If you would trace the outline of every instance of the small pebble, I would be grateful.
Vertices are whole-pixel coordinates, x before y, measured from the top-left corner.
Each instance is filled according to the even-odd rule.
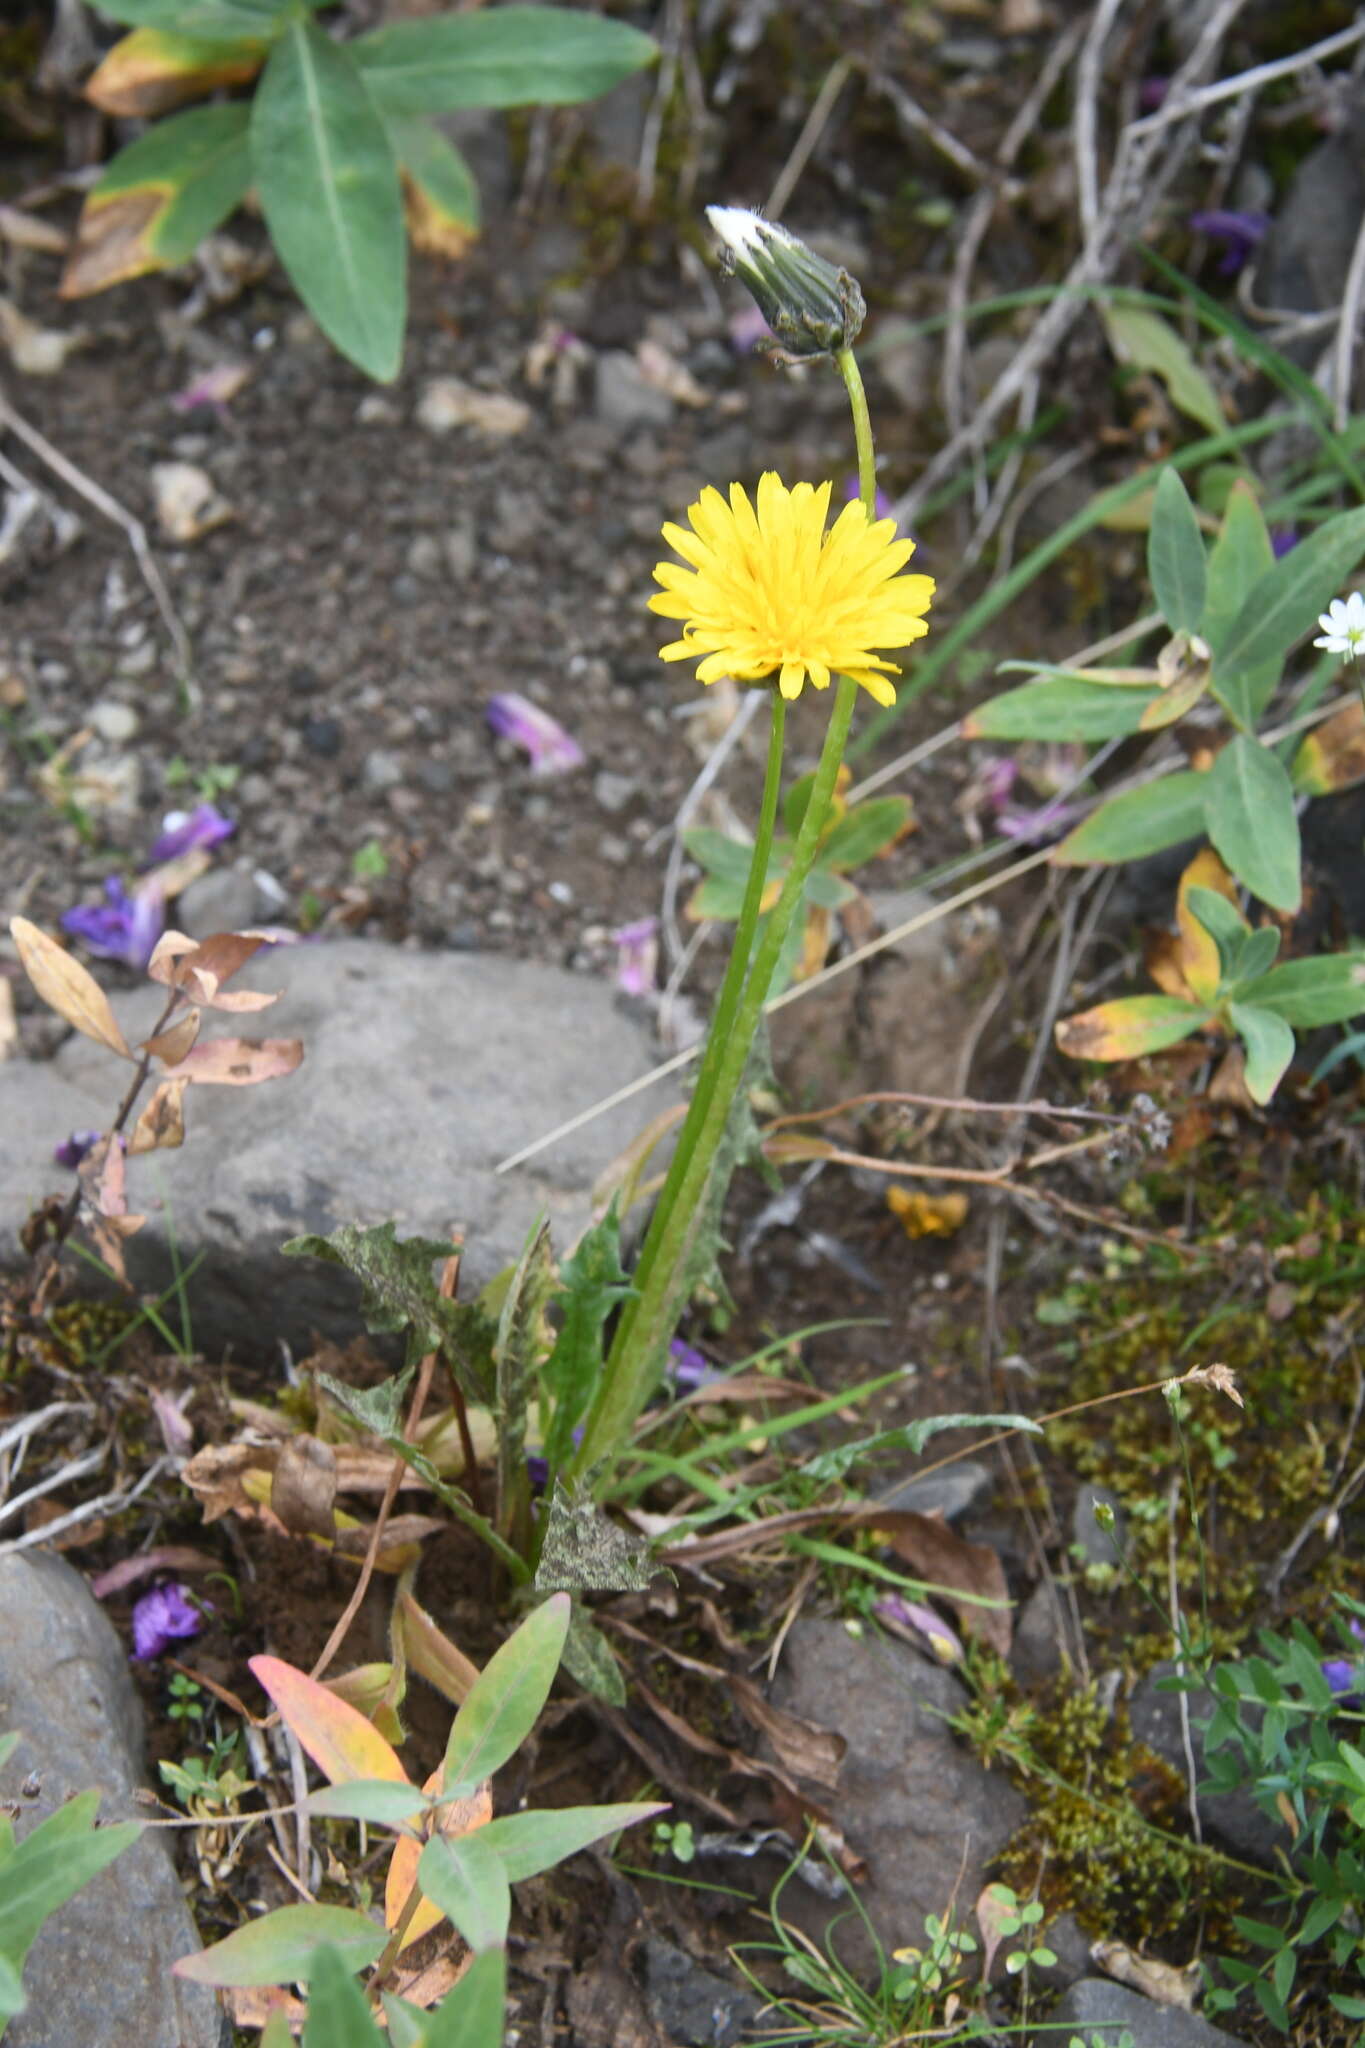
[[[340,754],[343,743],[343,730],[339,720],[330,716],[310,716],[304,723],[302,730],[304,742],[311,752],[323,758],[330,759]]]
[[[384,749],[375,749],[365,756],[361,771],[361,782],[366,791],[372,793],[382,793],[395,788],[403,781],[404,774],[403,765],[398,756]]]
[[[622,811],[639,794],[639,783],[633,779],[608,770],[602,770],[593,779],[593,796],[602,809],[613,815]]]

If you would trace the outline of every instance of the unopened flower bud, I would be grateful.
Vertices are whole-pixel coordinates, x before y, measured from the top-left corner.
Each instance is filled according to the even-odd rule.
[[[1116,1520],[1114,1507],[1108,1502],[1096,1498],[1092,1503],[1092,1512],[1095,1523],[1103,1533],[1113,1535]]]
[[[844,268],[832,266],[784,228],[745,208],[708,207],[707,218],[723,245],[726,266],[745,283],[777,340],[776,352],[790,361],[815,358],[853,346],[861,330],[867,307],[860,286]]]

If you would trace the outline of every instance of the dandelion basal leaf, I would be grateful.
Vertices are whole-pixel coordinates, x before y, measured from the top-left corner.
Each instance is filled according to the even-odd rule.
[[[571,103],[594,98],[656,59],[658,51],[652,39],[626,25],[574,10],[513,4],[483,13],[446,13],[432,19],[397,22],[361,37],[351,47],[379,106],[390,114],[422,114],[466,108]]]

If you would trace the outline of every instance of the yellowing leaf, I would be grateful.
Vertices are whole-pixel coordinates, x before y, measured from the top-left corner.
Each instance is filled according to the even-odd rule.
[[[1365,778],[1365,707],[1358,698],[1354,698],[1304,739],[1295,756],[1291,770],[1291,779],[1297,792],[1321,795],[1344,789]]]
[[[248,107],[239,101],[191,109],[161,120],[114,159],[82,207],[75,243],[58,291],[63,299],[86,296],[150,271],[186,261],[201,241],[214,231],[245,197],[252,175],[247,143]]]
[[[124,1058],[133,1058],[105,995],[88,970],[34,924],[19,916],[11,920],[10,929],[22,964],[36,993],[74,1028]]]
[[[387,1873],[385,1891],[385,1927],[394,1929],[417,1877],[417,1868],[424,1842],[411,1837],[400,1837],[396,1842]],[[492,1817],[491,1783],[486,1779],[469,1795],[440,1810],[439,1833],[449,1838],[465,1835],[486,1824]],[[401,1946],[404,1950],[445,1918],[438,1906],[424,1896],[414,1912]],[[441,1788],[444,1765],[434,1770],[422,1789],[426,1794],[437,1794]]]
[[[249,1660],[249,1668],[280,1711],[281,1717],[315,1764],[334,1785],[362,1779],[381,1779],[397,1783],[408,1783],[406,1772],[392,1747],[365,1716],[317,1681],[273,1655],[259,1655]]]
[[[144,26],[121,38],[110,50],[85,85],[84,96],[104,113],[119,117],[144,118],[164,114],[222,87],[243,83],[255,76],[265,56],[265,44],[256,41],[208,42]]]
[[[1136,1058],[1171,1046],[1214,1020],[1206,1010],[1181,999],[1163,995],[1120,999],[1059,1021],[1054,1034],[1059,1050],[1070,1057],[1105,1062],[1117,1062]]]
[[[886,1193],[886,1204],[900,1220],[908,1236],[913,1240],[928,1237],[951,1237],[963,1226],[969,1212],[969,1198],[961,1192],[931,1195],[918,1190],[892,1186]]]
[[[1185,988],[1170,990],[1176,994],[1187,994],[1200,1003],[1211,1003],[1219,985],[1220,967],[1217,946],[1213,938],[1195,918],[1189,907],[1189,891],[1193,886],[1203,887],[1220,895],[1235,907],[1237,902],[1236,886],[1219,855],[1209,846],[1200,851],[1182,874],[1177,897],[1178,953]]]

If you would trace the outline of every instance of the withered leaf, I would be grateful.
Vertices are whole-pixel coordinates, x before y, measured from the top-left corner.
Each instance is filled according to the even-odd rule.
[[[184,1079],[196,1084],[245,1086],[285,1077],[296,1070],[303,1060],[303,1043],[295,1039],[270,1039],[220,1038],[196,1044],[184,1060],[168,1071],[167,1079]]]
[[[1003,1565],[997,1553],[986,1545],[971,1543],[958,1536],[940,1517],[895,1509],[869,1518],[872,1527],[884,1533],[890,1547],[909,1569],[945,1595],[956,1612],[963,1631],[986,1643],[1002,1657],[1008,1657],[1012,1635],[1011,1610]]]
[[[774,1705],[751,1680],[741,1674],[733,1674],[728,1682],[731,1693],[746,1718],[766,1736],[783,1766],[799,1778],[808,1779],[831,1790],[837,1788],[840,1766],[849,1746],[845,1737]]]
[[[165,1029],[142,1043],[141,1050],[161,1059],[168,1069],[178,1065],[188,1054],[198,1038],[201,1022],[201,1011],[197,1008],[189,1008]]]
[[[270,1507],[291,1533],[316,1535],[330,1539],[335,1535],[334,1506],[337,1489],[336,1459],[331,1447],[305,1432],[291,1437],[280,1449],[270,1488]]]
[[[160,1082],[139,1116],[128,1143],[129,1154],[138,1154],[153,1150],[178,1148],[184,1140],[183,1098],[187,1084],[183,1079]]]
[[[18,917],[11,919],[10,930],[25,970],[38,996],[75,1028],[125,1059],[134,1058],[113,1015],[107,997],[87,969],[31,921]]]

